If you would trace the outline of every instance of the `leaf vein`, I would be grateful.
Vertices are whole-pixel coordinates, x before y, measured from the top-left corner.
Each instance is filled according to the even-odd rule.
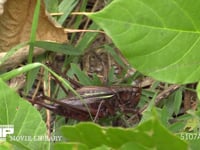
[[[182,57],[181,57],[176,61],[170,64],[163,68],[159,69],[155,71],[152,71],[152,73],[154,73],[165,70],[171,66],[172,66],[178,63],[182,60],[191,52],[193,48],[196,44],[198,41],[199,43],[200,37],[198,37],[190,48],[191,49],[187,49],[189,50],[185,53],[184,53]]]
[[[149,56],[163,51],[165,47],[172,43],[178,36],[179,34],[180,36],[180,32],[176,34],[172,39],[167,42],[169,43],[167,43],[158,49],[151,52],[152,53],[148,53],[146,54],[141,56]]]
[[[193,26],[197,31],[198,29],[195,23],[194,22],[194,21],[190,15],[175,1],[176,0],[172,0],[176,6],[180,8],[180,11],[181,9],[183,13],[190,19],[192,24],[193,24]]]
[[[142,4],[152,12],[159,18],[160,18],[161,24],[162,22],[163,27],[166,27],[166,25],[163,19],[155,10],[145,3],[139,0],[137,0],[138,2]]]

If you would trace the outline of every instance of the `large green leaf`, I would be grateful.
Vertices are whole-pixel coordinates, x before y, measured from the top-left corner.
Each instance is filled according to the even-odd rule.
[[[13,91],[0,79],[0,125],[14,125],[14,134],[10,136],[9,141],[9,142],[13,144],[19,149],[42,149],[46,150],[49,149],[49,142],[42,141],[38,142],[39,141],[34,141],[34,137],[36,140],[37,136],[46,136],[46,130],[47,132],[46,126],[41,117],[41,116],[37,110],[29,103],[21,98]],[[29,141],[27,137],[31,137],[29,139]],[[21,139],[24,138],[26,139]]]
[[[53,145],[53,150],[66,150],[64,149],[69,150],[88,150],[87,146],[83,144],[79,143],[74,143],[66,142],[68,143],[61,142],[63,143],[57,143]]]
[[[188,147],[186,143],[170,133],[160,124],[158,120],[154,118],[142,124],[136,128],[134,129],[129,128],[129,129],[120,128],[112,127],[100,127],[100,126],[93,123],[81,123],[77,125],[73,126],[65,126],[61,128],[61,131],[66,139],[71,142],[78,142],[87,145],[89,149],[94,148],[96,148],[101,146],[104,145],[113,149],[148,149],[160,149],[164,150],[173,149],[177,149],[186,150]]]
[[[199,57],[200,43],[200,1],[198,0],[156,0],[114,0],[112,3],[101,11],[96,13],[88,14],[87,15],[103,28],[108,35],[112,38],[116,46],[120,48],[122,52],[132,65],[141,72],[147,75],[163,81],[174,83],[186,83],[198,81],[200,78],[200,61]]]

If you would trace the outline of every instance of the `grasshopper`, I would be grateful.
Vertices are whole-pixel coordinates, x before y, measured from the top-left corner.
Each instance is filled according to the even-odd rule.
[[[82,100],[81,101],[79,97],[73,95],[69,95],[67,98],[59,100],[51,100],[46,97],[41,98],[41,100],[32,101],[30,100],[32,103],[37,104],[46,108],[50,110],[59,115],[61,115],[67,118],[70,118],[82,121],[86,120],[90,120],[91,116],[97,118],[102,118],[107,117],[113,115],[118,111],[121,111],[125,113],[133,113],[134,109],[137,105],[139,101],[141,93],[141,88],[137,87],[129,86],[112,86],[108,87],[98,86],[85,86],[76,90],[77,93],[81,96]],[[55,104],[50,104],[45,102],[44,99],[55,102],[53,103]],[[87,107],[84,107],[86,103]]]

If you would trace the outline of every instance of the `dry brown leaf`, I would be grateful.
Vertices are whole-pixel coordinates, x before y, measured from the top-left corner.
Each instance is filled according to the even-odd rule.
[[[29,46],[25,46],[25,47],[19,49],[15,54],[10,57],[9,58],[9,59],[2,64],[0,64],[0,70],[3,71],[1,70],[11,69],[18,66],[21,63],[25,60],[28,55],[29,51]],[[37,46],[34,50],[34,56],[40,55],[41,54],[45,52],[45,50],[41,48],[37,48]],[[6,52],[1,52],[0,55],[0,59],[2,59],[6,54]]]
[[[33,16],[36,3],[37,0],[6,0],[0,0],[1,10],[4,14],[0,14],[0,59],[4,56],[9,49],[17,45],[18,44],[29,40],[31,29]],[[45,40],[58,42],[60,43],[67,42],[67,36],[63,29],[54,23],[45,12],[45,8],[44,1],[42,1],[40,11],[39,21],[36,38],[38,40]],[[18,51],[17,51],[15,55],[2,65],[1,64],[0,69],[5,69],[9,67],[13,67],[25,60],[28,54],[28,47],[25,47]],[[44,51],[40,49],[39,49],[34,52],[35,55],[40,54]]]
[[[4,4],[7,0],[0,0],[0,14],[1,16],[4,10],[3,6]]]
[[[30,40],[29,39],[33,16],[36,3],[36,0],[8,0],[4,5],[4,12],[0,17],[0,52],[3,52],[7,51],[14,46],[22,42]],[[67,38],[67,37],[62,28],[57,28],[45,13],[45,10],[44,3],[42,0],[42,2],[39,19],[39,23],[37,33],[37,40],[47,40],[59,42],[66,42]]]

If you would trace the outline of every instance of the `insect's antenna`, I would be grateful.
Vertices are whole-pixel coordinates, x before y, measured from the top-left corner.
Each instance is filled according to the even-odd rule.
[[[33,104],[38,104],[38,105],[50,110],[54,112],[55,112],[56,108],[54,105],[47,104],[44,102],[37,100],[33,100],[29,99],[27,100]]]
[[[104,102],[105,101],[101,101],[99,105],[98,106],[97,112],[93,121],[94,122],[96,122],[97,119],[99,114],[100,110],[101,107]]]
[[[73,86],[73,88],[76,88],[74,89],[82,87],[82,85],[78,82],[74,80],[69,77],[64,73],[62,72],[58,69],[53,66],[54,65],[48,64],[56,73],[60,75],[65,79],[70,82]],[[55,76],[54,78],[56,78]]]

